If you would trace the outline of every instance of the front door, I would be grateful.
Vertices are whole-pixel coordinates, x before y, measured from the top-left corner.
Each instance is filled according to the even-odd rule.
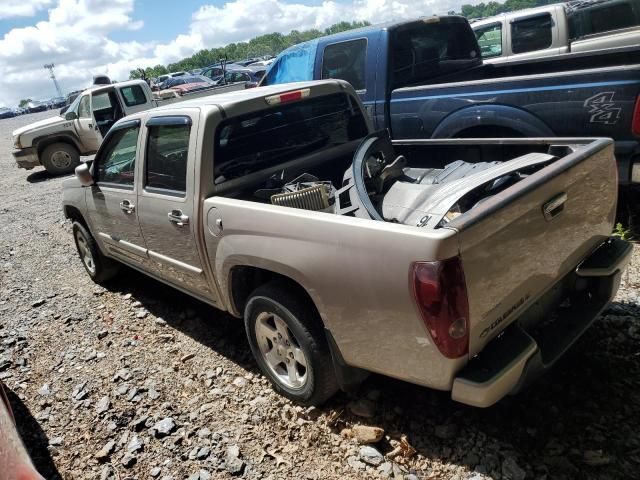
[[[196,224],[195,197],[195,180],[194,176],[197,124],[197,116],[172,115],[168,112],[163,112],[164,116],[154,117],[146,121],[145,148],[145,158],[142,170],[142,188],[138,196],[139,208],[138,212],[142,233],[145,239],[151,268],[158,276],[180,288],[210,300],[216,301],[215,294],[207,280],[196,239],[196,233],[200,225]]]
[[[92,167],[95,183],[87,194],[87,206],[89,220],[92,232],[106,253],[134,266],[143,267],[147,265],[147,252],[138,221],[136,177],[136,166],[138,155],[138,140],[140,128],[140,121],[131,121],[120,125],[109,133],[102,148],[97,154]]]
[[[91,94],[86,94],[81,97],[78,108],[77,119],[75,120],[77,132],[83,146],[83,153],[96,152],[100,146],[102,141],[102,137],[97,124],[93,116],[92,107]]]

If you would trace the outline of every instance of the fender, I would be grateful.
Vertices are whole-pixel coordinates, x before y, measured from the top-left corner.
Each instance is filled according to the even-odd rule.
[[[474,105],[457,110],[443,119],[433,132],[431,138],[454,138],[461,132],[469,128],[481,126],[495,126],[512,129],[520,133],[525,137],[554,137],[554,133],[547,125],[534,115],[524,110],[509,106],[495,105]]]
[[[227,306],[227,310],[233,315],[240,317],[243,315],[237,311],[232,300],[233,294],[231,290],[232,286],[230,281],[232,269],[237,266],[258,268],[272,272],[288,278],[299,285],[306,290],[321,316],[322,317],[323,307],[324,305],[316,290],[311,287],[312,283],[310,278],[302,272],[273,258],[264,258],[250,255],[232,254],[224,259],[222,263],[216,266],[216,277],[221,295],[223,294],[222,303]]]
[[[53,143],[59,142],[68,143],[72,144],[78,151],[81,155],[85,153],[81,147],[81,143],[78,137],[75,133],[71,132],[64,132],[60,133],[57,133],[53,135],[46,135],[39,137],[34,138],[32,144],[36,149],[39,153],[45,148]]]

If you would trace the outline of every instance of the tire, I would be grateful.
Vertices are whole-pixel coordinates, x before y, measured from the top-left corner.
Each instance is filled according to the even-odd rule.
[[[47,171],[52,175],[60,175],[74,172],[75,168],[80,164],[80,156],[78,151],[74,146],[67,143],[55,143],[46,147],[40,155],[40,161]]]
[[[102,283],[112,278],[118,273],[119,267],[118,263],[104,256],[100,251],[93,237],[86,228],[80,222],[74,221],[72,227],[75,245],[83,265],[85,269],[93,281],[97,283]]]
[[[313,305],[291,292],[284,283],[271,282],[256,289],[250,296],[244,312],[245,327],[250,347],[259,367],[278,393],[298,403],[305,405],[320,405],[336,393],[338,387],[329,349],[321,321]]]

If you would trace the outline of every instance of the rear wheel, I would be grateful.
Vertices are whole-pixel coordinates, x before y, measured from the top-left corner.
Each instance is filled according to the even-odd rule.
[[[72,145],[65,143],[54,143],[44,149],[40,156],[40,161],[47,171],[52,175],[60,175],[70,173],[80,164],[80,156],[78,150]]]
[[[253,354],[262,372],[270,381],[277,392],[299,403],[307,405],[319,405],[331,397],[338,389],[330,353],[322,325],[313,305],[296,295],[283,283],[273,282],[258,288],[252,293],[245,309],[244,321],[248,339]]]
[[[114,261],[106,257],[100,252],[94,239],[85,227],[77,221],[73,223],[73,231],[74,239],[79,256],[85,269],[93,281],[100,283],[104,282],[112,278],[117,274],[119,265]]]

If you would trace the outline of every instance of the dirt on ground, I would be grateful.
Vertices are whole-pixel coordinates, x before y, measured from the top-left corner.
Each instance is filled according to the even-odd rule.
[[[48,112],[0,121],[0,378],[7,387],[20,432],[37,467],[47,479],[338,479],[461,479],[640,479],[640,251],[638,247],[614,303],[556,366],[524,392],[487,409],[475,409],[452,402],[448,394],[373,375],[353,395],[339,394],[321,408],[302,408],[275,394],[259,372],[247,346],[242,322],[129,269],[103,287],[89,281],[73,246],[70,224],[61,211],[62,177],[52,178],[41,168],[30,171],[17,169],[12,158],[11,130],[53,114]]]

